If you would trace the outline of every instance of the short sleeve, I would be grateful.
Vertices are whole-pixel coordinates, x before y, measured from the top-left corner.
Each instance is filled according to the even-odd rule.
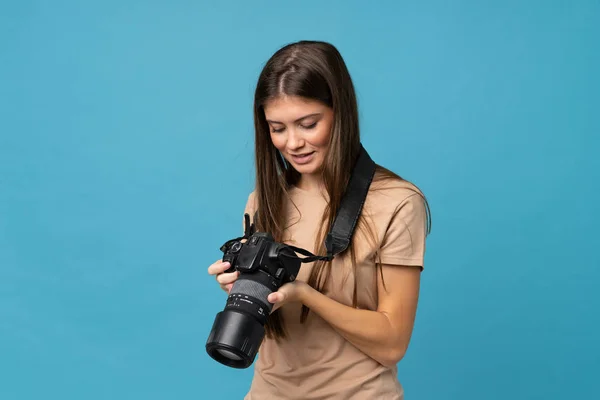
[[[392,214],[387,227],[379,253],[381,263],[385,264],[415,266],[424,266],[425,243],[427,232],[427,211],[425,201],[419,194],[415,193],[410,195],[397,206]]]

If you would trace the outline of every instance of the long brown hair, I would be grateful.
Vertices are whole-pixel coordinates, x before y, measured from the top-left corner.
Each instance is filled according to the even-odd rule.
[[[341,55],[332,44],[320,41],[302,41],[286,45],[274,53],[264,67],[259,77],[255,92],[254,106],[256,183],[255,188],[255,206],[258,210],[254,223],[257,229],[271,233],[276,241],[282,241],[286,223],[286,201],[290,186],[298,182],[300,175],[283,157],[271,142],[269,128],[264,111],[264,105],[270,100],[282,95],[297,96],[318,101],[330,107],[334,116],[327,155],[321,172],[323,181],[329,200],[323,216],[321,232],[315,240],[315,254],[325,254],[324,238],[334,220],[356,159],[361,148],[357,102],[354,88],[349,72]],[[330,277],[330,262],[319,261],[314,264],[307,283],[321,292]],[[271,314],[265,328],[267,337],[284,337],[283,320],[278,310]],[[378,166],[375,179],[402,179],[391,171]],[[348,250],[352,259],[354,274],[356,269],[353,245]],[[303,306],[301,320],[306,320],[309,310]],[[362,215],[357,227],[363,229],[367,226]],[[356,305],[357,283],[355,279],[353,301]]]

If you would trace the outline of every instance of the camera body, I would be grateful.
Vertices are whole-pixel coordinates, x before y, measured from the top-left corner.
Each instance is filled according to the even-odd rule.
[[[206,344],[206,350],[211,357],[222,364],[236,368],[248,368],[253,362],[264,336],[264,328],[273,305],[267,300],[269,294],[276,291],[284,284],[295,280],[300,269],[301,261],[289,246],[274,241],[271,233],[257,232],[248,236],[245,242],[240,239],[229,241],[220,248],[224,252],[223,261],[229,261],[231,266],[226,272],[239,271],[240,275],[231,288],[224,310],[217,314]]]
[[[231,267],[226,272],[240,271],[240,275],[250,273],[261,271],[273,277],[277,283],[277,288],[283,284],[295,280],[300,268],[301,262],[295,256],[294,252],[285,245],[274,241],[272,235],[268,233],[258,232],[249,236],[245,244],[240,240],[236,240],[229,244],[223,245],[222,250],[224,254],[222,261],[231,263]]]

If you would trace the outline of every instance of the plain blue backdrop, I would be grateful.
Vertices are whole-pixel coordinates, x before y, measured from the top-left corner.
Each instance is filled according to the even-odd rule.
[[[252,94],[258,74],[267,58],[282,45],[301,39],[328,40],[337,46],[346,60],[358,91],[364,144],[375,160],[418,184],[428,196],[433,216],[417,322],[409,351],[398,367],[407,400],[582,399],[600,398],[596,380],[600,372],[599,317],[600,129],[600,3],[596,1],[359,1],[220,1],[2,1],[0,8],[0,399],[241,399],[249,387],[253,371],[225,368],[205,355],[204,345],[215,314],[224,306],[225,296],[205,269],[220,256],[219,245],[241,232],[242,211],[253,184]]]

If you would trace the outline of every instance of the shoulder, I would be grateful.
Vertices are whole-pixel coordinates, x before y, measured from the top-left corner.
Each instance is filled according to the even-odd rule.
[[[255,203],[256,201],[256,190],[252,190],[248,195],[247,199],[247,203]]]
[[[373,179],[365,204],[368,204],[373,211],[378,210],[388,213],[396,213],[402,208],[410,208],[416,211],[425,211],[426,205],[425,196],[417,186],[411,182],[378,168]]]
[[[245,212],[253,214],[256,210],[257,207],[256,190],[252,190],[248,195],[248,196],[246,201]]]
[[[378,168],[372,182],[364,205],[363,212],[367,221],[383,234],[395,230],[404,230],[421,234],[427,235],[430,228],[430,218],[429,207],[425,195],[415,184],[396,175],[382,168]]]
[[[429,232],[429,210],[425,196],[416,185],[384,170],[383,172],[378,171],[372,182],[365,204],[365,210],[368,219],[374,226],[379,235],[379,255],[382,263],[393,265],[416,265],[423,266],[423,260],[425,248],[425,239]]]

